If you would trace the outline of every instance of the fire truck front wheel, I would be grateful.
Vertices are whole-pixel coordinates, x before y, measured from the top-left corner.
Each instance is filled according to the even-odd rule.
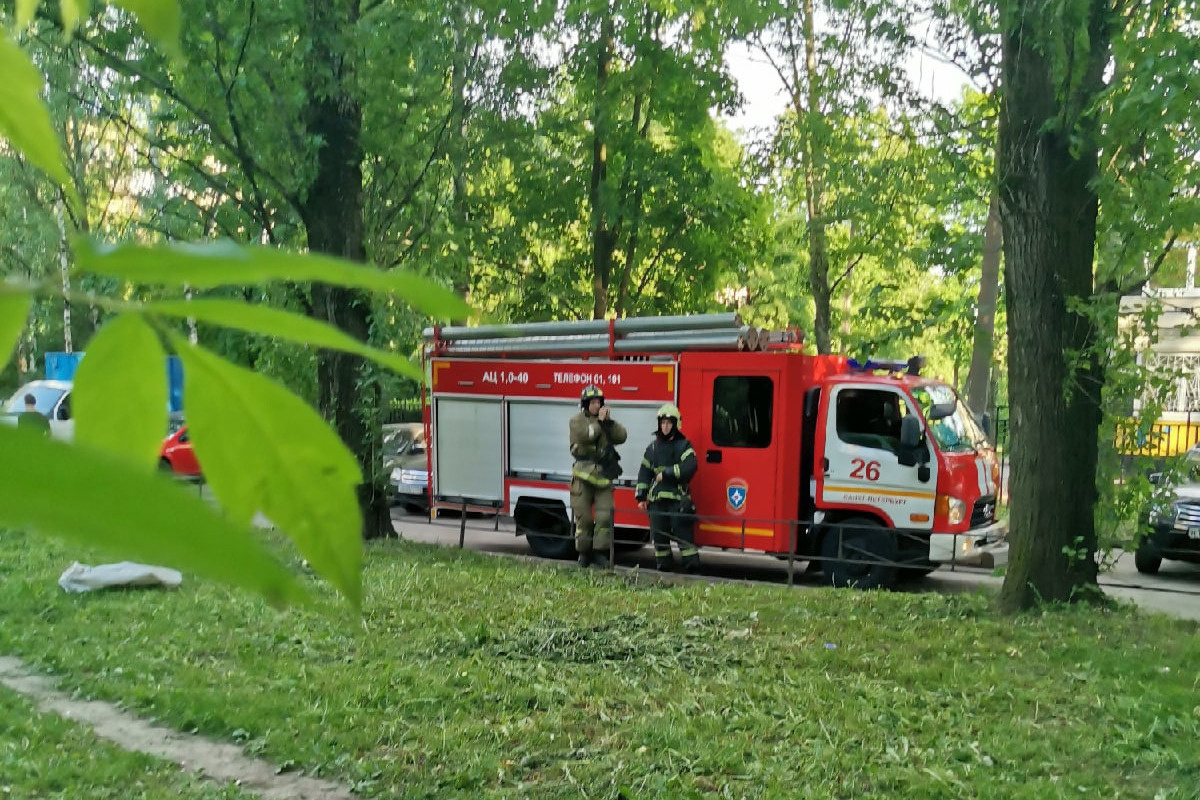
[[[576,557],[573,530],[566,510],[561,503],[547,502],[519,502],[513,516],[518,535],[524,535],[534,553],[541,558],[556,559],[570,559]]]
[[[867,517],[850,517],[825,527],[821,547],[824,572],[832,586],[864,589],[891,588],[895,581],[898,546],[895,534],[875,520]]]

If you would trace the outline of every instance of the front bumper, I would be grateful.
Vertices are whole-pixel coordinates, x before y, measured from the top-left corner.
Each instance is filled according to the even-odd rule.
[[[428,483],[427,478],[423,481],[416,481],[412,480],[410,475],[405,474],[412,471],[395,468],[391,474],[391,483],[396,493],[404,495],[425,497],[428,493]]]
[[[1008,530],[1006,521],[996,521],[984,527],[976,528],[955,534],[937,533],[930,534],[929,549],[929,560],[935,563],[993,567],[1007,564],[1008,548],[1006,538]]]
[[[1192,560],[1200,560],[1200,527],[1188,524],[1160,522],[1154,525],[1143,546],[1149,546],[1152,550],[1169,559]]]

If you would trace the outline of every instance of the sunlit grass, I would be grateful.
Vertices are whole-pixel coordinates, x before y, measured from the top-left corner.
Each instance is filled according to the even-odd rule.
[[[190,579],[177,591],[129,591],[69,597],[56,587],[57,575],[80,555],[33,536],[0,533],[0,652],[19,656],[83,694],[115,701],[179,729],[235,742],[285,768],[340,780],[367,797],[613,797],[622,789],[627,797],[908,798],[1196,797],[1200,783],[1200,645],[1194,624],[1126,612],[1070,609],[1011,619],[996,617],[987,598],[699,584],[668,586],[395,542],[368,548],[363,619],[343,609],[275,611],[248,596]]]

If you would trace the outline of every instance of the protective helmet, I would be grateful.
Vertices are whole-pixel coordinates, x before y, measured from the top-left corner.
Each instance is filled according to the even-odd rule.
[[[676,426],[678,426],[680,418],[680,413],[678,408],[672,403],[668,403],[663,405],[659,408],[656,416],[660,420],[664,418],[670,418],[674,420]]]
[[[588,385],[582,390],[580,398],[581,407],[586,409],[592,399],[599,399],[603,403],[605,398],[602,390],[594,385]]]

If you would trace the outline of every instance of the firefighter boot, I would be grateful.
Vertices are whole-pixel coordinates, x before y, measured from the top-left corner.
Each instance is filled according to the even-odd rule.
[[[589,551],[579,552],[577,562],[578,560],[578,566],[582,569],[588,568],[592,562],[592,553]]]
[[[685,549],[681,554],[682,565],[684,572],[690,575],[699,573],[700,569],[700,558],[698,550],[693,546]]]
[[[655,552],[655,566],[657,571],[664,572],[674,572],[675,565],[669,542],[665,548],[656,541]]]
[[[602,551],[593,551],[591,554],[591,566],[600,569],[607,569],[610,565],[609,559],[606,553]]]

